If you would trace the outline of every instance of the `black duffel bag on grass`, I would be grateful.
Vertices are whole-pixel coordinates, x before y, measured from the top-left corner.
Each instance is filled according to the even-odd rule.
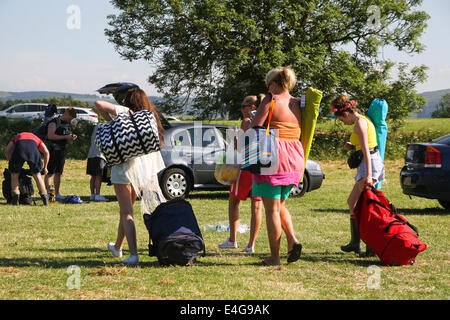
[[[176,265],[190,265],[194,263],[199,252],[203,251],[203,256],[205,256],[205,245],[195,216],[190,203],[181,198],[176,198],[158,206],[152,214],[144,214],[144,221],[149,233],[149,255],[157,257],[161,266]]]

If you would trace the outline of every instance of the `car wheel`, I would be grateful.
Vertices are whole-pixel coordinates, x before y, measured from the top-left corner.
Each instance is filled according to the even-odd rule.
[[[309,182],[308,175],[305,173],[303,180],[303,181],[298,184],[298,186],[292,188],[290,195],[296,197],[302,197],[308,189],[309,185]]]
[[[172,199],[180,197],[185,198],[189,194],[190,190],[190,179],[187,173],[183,169],[177,168],[173,168],[168,170],[163,174],[161,182],[161,188],[164,195],[167,199]]]
[[[442,200],[438,200],[439,203],[446,209],[450,210],[450,201]]]

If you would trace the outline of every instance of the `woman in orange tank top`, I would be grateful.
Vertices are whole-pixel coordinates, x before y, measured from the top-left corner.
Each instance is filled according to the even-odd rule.
[[[253,182],[252,191],[254,196],[262,197],[266,215],[266,221],[271,253],[271,257],[261,261],[262,265],[280,265],[280,246],[282,230],[286,233],[288,248],[288,263],[298,260],[301,254],[302,246],[296,238],[291,216],[285,205],[287,199],[293,186],[299,184],[305,163],[303,149],[300,140],[300,133],[301,113],[299,101],[290,95],[289,91],[293,88],[296,82],[295,74],[289,67],[273,69],[266,75],[266,84],[271,94],[264,98],[252,122],[253,127],[267,125],[272,95],[275,96],[275,103],[269,127],[278,129],[278,138],[276,142],[278,154],[278,171],[271,175],[263,175],[253,174]]]

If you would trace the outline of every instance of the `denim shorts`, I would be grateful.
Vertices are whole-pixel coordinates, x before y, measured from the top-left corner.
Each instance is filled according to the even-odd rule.
[[[381,182],[385,180],[385,171],[384,164],[381,158],[379,151],[378,151],[373,154],[369,155],[371,156],[372,172],[372,179],[376,180],[377,182]],[[366,176],[366,169],[365,160],[363,159],[357,169],[357,173],[355,177],[354,176],[355,181],[359,181],[360,179],[364,179]]]

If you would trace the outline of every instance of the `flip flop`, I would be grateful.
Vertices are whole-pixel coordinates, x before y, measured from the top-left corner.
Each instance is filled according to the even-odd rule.
[[[287,262],[290,263],[297,261],[300,257],[301,256],[302,246],[300,243],[295,243],[292,250],[288,252],[287,258]]]

